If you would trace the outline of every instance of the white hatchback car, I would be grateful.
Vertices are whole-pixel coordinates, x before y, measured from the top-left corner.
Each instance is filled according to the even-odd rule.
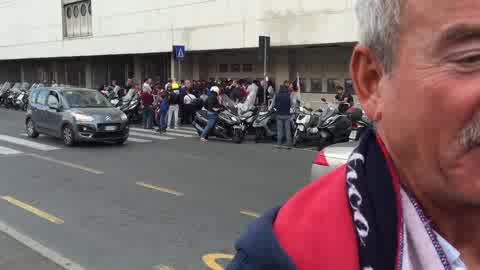
[[[348,159],[355,148],[359,143],[359,141],[350,141],[350,142],[335,144],[327,147],[318,153],[312,165],[311,174],[311,180],[312,182],[317,180],[321,177],[325,175],[339,167],[347,163]]]

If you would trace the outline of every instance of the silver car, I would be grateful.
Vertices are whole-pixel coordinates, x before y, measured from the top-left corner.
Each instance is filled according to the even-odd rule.
[[[315,181],[339,167],[347,163],[349,157],[355,148],[360,143],[357,141],[350,141],[350,142],[335,144],[327,147],[318,153],[312,165],[311,174],[311,181]]]
[[[49,88],[41,87],[33,90],[30,96],[29,105],[26,116],[25,123],[28,136],[35,138],[42,134],[62,138],[65,145],[72,146],[79,142],[112,142],[116,144],[122,144],[128,139],[129,133],[129,128],[127,116],[123,112],[118,109],[113,107],[105,97],[95,90],[72,88]]]

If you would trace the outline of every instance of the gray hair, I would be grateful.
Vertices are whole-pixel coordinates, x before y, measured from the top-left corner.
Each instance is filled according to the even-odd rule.
[[[383,64],[385,73],[389,74],[392,69],[395,45],[400,24],[401,0],[357,0],[356,8],[356,12],[359,25],[360,44],[371,49],[381,62]]]

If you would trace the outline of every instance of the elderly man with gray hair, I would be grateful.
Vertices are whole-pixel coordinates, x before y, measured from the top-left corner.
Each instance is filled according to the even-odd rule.
[[[357,270],[451,270],[480,269],[480,106],[480,0],[358,0],[356,9],[359,25],[360,43],[354,48],[351,63],[351,73],[359,101],[370,119],[375,122],[375,129],[366,133],[346,164],[327,176],[323,177],[301,191],[280,208],[271,210],[249,227],[249,231],[236,243],[237,253],[228,270],[318,270],[322,269]]]

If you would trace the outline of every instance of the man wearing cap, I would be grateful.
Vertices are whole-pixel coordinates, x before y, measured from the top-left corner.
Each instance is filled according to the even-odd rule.
[[[179,84],[175,81],[173,81],[170,87],[169,100],[170,108],[169,106],[168,117],[167,131],[172,129],[178,129],[179,115],[180,94],[179,90],[180,88]]]

